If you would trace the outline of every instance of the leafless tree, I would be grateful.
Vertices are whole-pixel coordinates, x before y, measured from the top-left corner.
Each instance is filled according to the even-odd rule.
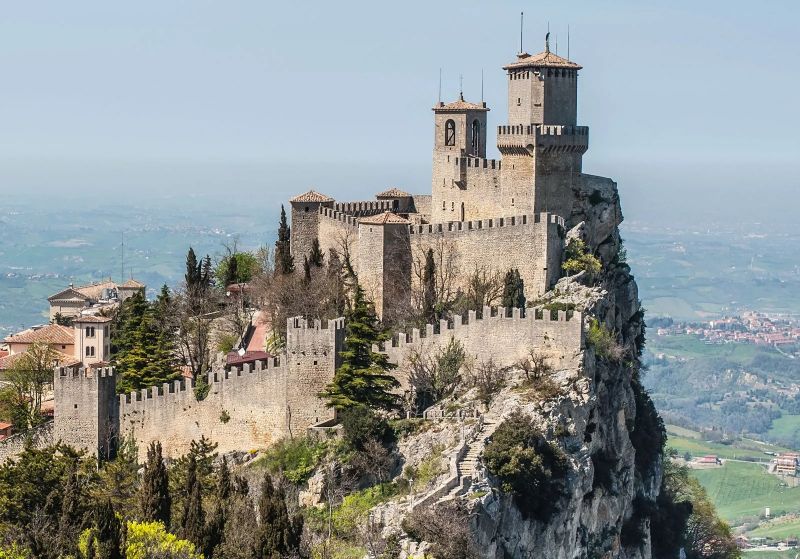
[[[498,271],[492,271],[486,266],[479,266],[470,274],[465,288],[456,304],[456,311],[462,313],[470,310],[481,311],[486,306],[493,306],[499,301],[502,295],[504,285],[502,273]]]
[[[413,251],[414,256],[412,264],[413,278],[412,303],[415,309],[422,309],[424,301],[423,287],[425,274],[426,256],[429,249],[433,252],[435,271],[434,277],[435,283],[435,291],[437,298],[436,305],[444,309],[449,309],[455,301],[458,294],[458,269],[459,253],[455,242],[442,236],[436,237],[434,241],[430,243],[422,240],[422,236],[415,236]]]
[[[452,337],[446,347],[433,350],[428,346],[423,346],[417,350],[412,350],[408,358],[409,368],[408,381],[415,393],[419,403],[426,407],[434,404],[453,392],[461,380],[461,370],[466,362],[466,354],[462,344]]]
[[[497,366],[492,358],[488,360],[479,362],[472,368],[470,377],[473,386],[477,388],[478,398],[484,405],[487,409],[493,398],[505,385],[505,376],[503,371]]]
[[[424,507],[415,509],[406,519],[404,526],[413,538],[426,541],[432,544],[431,555],[439,559],[476,559],[480,556],[475,548],[469,523],[469,515],[463,502],[451,501],[435,507]]]
[[[211,369],[212,349],[212,323],[222,315],[217,295],[210,287],[202,286],[185,287],[176,294],[173,318],[177,335],[178,349],[183,362],[190,366],[194,378],[207,373]]]
[[[518,361],[517,365],[524,373],[527,381],[536,381],[552,373],[552,366],[549,365],[545,356],[541,353],[534,349],[531,349],[526,357]]]
[[[391,454],[384,445],[374,439],[369,439],[364,443],[363,450],[359,451],[354,460],[355,467],[360,471],[370,476],[379,484],[385,483],[389,478],[394,464],[394,460]]]
[[[54,367],[59,364],[59,354],[48,345],[43,343],[33,343],[27,351],[17,357],[4,375],[5,386],[0,392],[0,410],[14,422],[15,429],[19,431],[25,431],[40,424],[43,420],[41,409],[45,389],[53,383]]]

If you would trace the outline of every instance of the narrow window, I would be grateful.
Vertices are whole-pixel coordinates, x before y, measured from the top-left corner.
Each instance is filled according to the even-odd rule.
[[[518,98],[517,101],[517,106],[521,106],[521,98]]]
[[[452,119],[446,120],[445,131],[445,146],[455,146],[455,123]]]
[[[477,155],[480,151],[480,123],[477,119],[472,122],[472,146],[473,154]]]
[[[443,201],[442,204],[442,209],[445,210],[446,210],[446,201]]]
[[[511,201],[511,205],[514,206],[514,198],[512,198]]]
[[[451,211],[455,210],[454,209],[454,202],[451,202]]]

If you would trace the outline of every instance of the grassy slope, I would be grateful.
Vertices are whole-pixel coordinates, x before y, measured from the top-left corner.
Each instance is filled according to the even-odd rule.
[[[800,512],[800,487],[791,488],[783,486],[779,478],[767,473],[762,465],[740,462],[727,462],[724,467],[710,470],[697,470],[692,473],[707,490],[721,517],[735,525],[741,522],[744,518],[758,516],[764,513],[765,507],[770,507],[772,516]]]
[[[789,450],[778,446],[766,444],[747,439],[737,441],[731,445],[727,445],[700,440],[697,432],[668,424],[667,429],[669,436],[667,446],[676,449],[681,456],[687,451],[694,456],[701,456],[709,454],[715,454],[721,458],[738,459],[749,459],[764,462],[769,461],[772,457],[765,452],[779,452]]]

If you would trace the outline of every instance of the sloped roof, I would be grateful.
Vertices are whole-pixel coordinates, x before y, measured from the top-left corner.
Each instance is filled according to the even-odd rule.
[[[484,103],[478,104],[465,101],[462,93],[459,99],[453,102],[445,104],[441,102],[432,109],[436,112],[452,112],[475,111],[489,111],[489,110]]]
[[[33,329],[29,329],[12,335],[5,338],[3,342],[10,343],[43,343],[57,345],[65,345],[74,343],[74,336],[73,329],[71,328],[55,324],[51,324],[41,328]]]
[[[77,316],[72,319],[74,323],[105,323],[113,321],[110,317],[107,317],[92,315],[85,315],[81,316]]]
[[[103,290],[108,289],[116,289],[117,284],[109,279],[105,281],[89,284],[75,288],[75,290],[91,299],[96,300],[101,298]]]
[[[548,49],[533,56],[527,53],[521,53],[517,55],[517,60],[503,67],[503,69],[511,69],[527,67],[550,67],[557,68],[582,69],[581,66],[565,58],[553,53]]]
[[[136,289],[146,288],[146,285],[132,278],[122,284],[118,286],[121,288]]]
[[[361,219],[358,220],[360,224],[376,225],[393,224],[410,224],[410,221],[407,220],[394,213],[388,211],[383,213]]]
[[[313,190],[310,190],[307,192],[294,197],[289,200],[291,202],[313,202],[318,203],[333,202],[334,199],[326,195],[320,193]]]
[[[88,297],[74,288],[70,287],[47,298],[49,302],[60,300],[73,300],[86,301],[90,299]]]
[[[59,351],[55,351],[55,358],[58,362],[58,366],[65,367],[73,367],[81,363],[81,361],[71,356]],[[0,370],[7,370],[20,358],[26,354],[24,353],[19,353],[0,358]]]
[[[379,198],[383,197],[394,198],[411,197],[412,195],[395,187],[394,187],[382,192],[377,194],[376,197]]]

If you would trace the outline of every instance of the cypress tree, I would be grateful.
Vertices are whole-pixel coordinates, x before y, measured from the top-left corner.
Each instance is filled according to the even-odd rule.
[[[162,448],[160,442],[150,444],[147,454],[147,459],[144,469],[140,491],[140,507],[143,520],[161,522],[165,527],[170,526],[171,510],[171,498],[169,492],[169,484],[167,470],[162,457]]]
[[[311,265],[309,260],[308,257],[304,257],[304,280],[307,284],[311,282]]]
[[[319,240],[316,236],[312,242],[312,246],[311,251],[309,256],[309,260],[314,266],[318,267],[322,267],[324,258],[324,254],[322,252],[320,248]]]
[[[201,266],[201,270],[199,276],[199,281],[200,287],[204,289],[212,287],[213,283],[213,275],[212,264],[210,255],[206,255],[203,261]]]
[[[227,460],[225,456],[223,456],[222,463],[218,474],[217,493],[219,500],[223,502],[227,501],[231,494],[232,489],[232,485],[229,468],[227,464]]]
[[[238,283],[239,279],[238,266],[237,254],[233,253],[228,257],[227,262],[227,266],[225,270],[224,287],[226,287],[232,284]]]
[[[97,559],[122,559],[121,548],[122,544],[121,525],[119,520],[116,515],[112,504],[110,500],[106,500],[98,505],[95,511],[96,539],[96,555]]]
[[[395,377],[387,373],[397,366],[388,362],[388,358],[384,353],[372,351],[372,346],[389,339],[387,332],[380,326],[372,303],[368,301],[361,285],[356,285],[352,308],[346,312],[346,334],[344,347],[341,353],[342,365],[337,369],[333,380],[319,396],[328,400],[328,406],[341,410],[361,405],[389,410],[398,408],[398,396],[391,391],[400,385]]]
[[[58,533],[57,538],[60,551],[68,554],[75,555],[76,550],[76,541],[82,519],[80,507],[80,493],[77,476],[77,467],[75,463],[70,464],[63,483],[63,490],[61,504],[61,512],[58,524]]]
[[[259,516],[259,534],[258,543],[259,557],[263,559],[269,559],[273,557],[282,557],[288,552],[296,548],[296,537],[294,532],[297,524],[290,520],[285,501],[285,491],[281,485],[274,486],[271,478],[267,472],[262,483],[262,491],[258,502]]]
[[[434,323],[437,319],[436,304],[437,299],[436,288],[436,268],[434,258],[433,250],[429,249],[426,255],[423,277],[423,315],[425,320],[430,323]]]
[[[201,549],[204,545],[205,541],[204,524],[205,523],[202,502],[201,486],[197,476],[197,462],[194,455],[190,454],[187,466],[187,471],[186,480],[184,488],[184,499],[182,519],[181,525],[183,538],[193,543]]]
[[[506,308],[506,312],[510,315],[513,308],[517,308],[524,309],[526,304],[526,299],[524,293],[524,282],[521,277],[518,269],[509,269],[504,278],[504,287],[502,299],[502,305]]]
[[[282,274],[288,274],[294,272],[294,262],[291,254],[290,239],[290,228],[287,221],[285,210],[282,204],[278,233],[278,239],[275,246],[275,267],[276,271]]]
[[[187,287],[196,287],[200,282],[200,278],[201,268],[199,264],[195,253],[192,247],[190,247],[187,254],[185,280]]]

